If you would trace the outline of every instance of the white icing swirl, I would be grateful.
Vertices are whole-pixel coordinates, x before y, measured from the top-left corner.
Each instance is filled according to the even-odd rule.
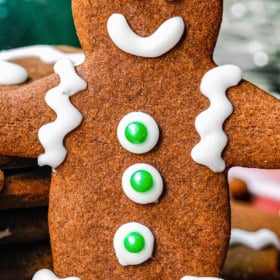
[[[239,229],[232,229],[231,232],[230,245],[232,246],[238,244],[244,245],[253,249],[258,250],[273,245],[276,249],[280,250],[280,241],[278,237],[275,233],[268,229],[261,229],[255,232],[251,232]]]
[[[202,94],[206,96],[210,101],[210,107],[205,111],[198,115],[195,121],[195,127],[201,138],[199,143],[192,149],[191,155],[193,160],[198,163],[207,166],[214,172],[222,172],[225,168],[225,163],[222,157],[222,152],[227,143],[228,139],[223,130],[223,122],[229,117],[233,110],[232,105],[226,96],[226,90],[230,87],[237,85],[240,81],[242,77],[241,69],[237,66],[233,65],[222,65],[224,66],[219,66],[207,72],[202,79],[200,87]]]
[[[181,278],[181,280],[196,280],[200,279],[207,280],[222,280],[224,279],[213,277],[203,277],[187,276],[183,276],[185,277]]]
[[[154,246],[154,237],[150,229],[143,225],[139,223],[135,222],[132,222],[121,225],[114,235],[113,246],[114,244],[115,253],[120,264],[124,266],[129,265],[137,265],[142,263],[149,259],[152,255]],[[124,246],[124,240],[127,234],[131,232],[138,232],[144,237],[145,241],[145,246],[142,251],[138,253],[134,253],[128,252]]]
[[[38,162],[39,166],[48,165],[54,169],[60,165],[65,159],[67,152],[63,144],[64,137],[71,131],[78,127],[82,120],[82,115],[72,104],[69,97],[86,88],[87,84],[83,79],[78,76],[72,63],[69,59],[62,59],[57,62],[54,67],[55,71],[60,77],[60,84],[56,87],[48,91],[46,95],[46,101],[49,107],[53,109],[57,115],[57,119],[55,121],[41,127],[38,134],[40,141],[46,152],[38,157]]]
[[[47,63],[54,63],[60,59],[65,58],[67,58],[71,60],[74,64],[74,65],[78,65],[84,62],[85,57],[83,53],[82,52],[72,53],[66,53],[57,49],[57,48],[47,45],[35,45],[31,46],[23,47],[0,51],[0,60],[11,60],[25,58],[34,57],[38,58],[44,62]]]
[[[78,277],[74,277],[60,278],[56,276],[53,272],[47,269],[42,269],[38,271],[37,271],[32,278],[32,280],[80,280],[80,278]]]
[[[125,17],[121,14],[112,14],[109,18],[107,22],[107,27],[108,33],[111,39],[117,47],[125,52],[136,56],[145,57],[158,57],[164,54],[173,48],[178,43],[182,36],[184,32],[185,26],[183,19],[179,16],[171,18],[165,21],[154,33],[147,37],[142,37],[136,34],[130,27],[127,22]]]
[[[12,235],[12,233],[9,228],[5,228],[7,229],[0,231],[0,239],[2,239],[8,237]]]
[[[27,71],[21,66],[7,61],[1,61],[0,59],[0,85],[13,85],[20,84],[26,81],[28,77]]]

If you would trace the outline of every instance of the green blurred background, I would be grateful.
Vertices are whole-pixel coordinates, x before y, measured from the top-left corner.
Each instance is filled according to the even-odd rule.
[[[252,82],[278,96],[280,91],[280,0],[224,0],[224,17],[221,31],[214,56],[215,60],[218,64],[233,63],[238,65],[244,70],[244,77]],[[71,12],[71,0],[0,0],[0,50],[35,44],[63,44],[75,46],[80,46],[76,35]]]
[[[80,46],[76,35],[71,12],[71,0],[0,0],[0,49],[4,49],[33,44],[65,44],[75,46]]]

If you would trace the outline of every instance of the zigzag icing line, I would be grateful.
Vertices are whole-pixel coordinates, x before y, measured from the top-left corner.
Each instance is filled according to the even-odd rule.
[[[242,74],[240,68],[234,65],[222,65],[214,68],[207,72],[202,79],[200,87],[202,94],[208,98],[210,102],[210,107],[196,117],[195,123],[195,127],[201,138],[199,143],[192,149],[191,155],[193,160],[198,163],[207,166],[214,172],[222,172],[225,168],[225,163],[221,155],[227,143],[227,137],[223,130],[223,123],[231,114],[233,110],[232,106],[226,95],[226,90],[230,87],[237,85],[240,82]]]
[[[63,144],[64,137],[71,131],[78,127],[82,120],[82,115],[72,104],[69,97],[86,88],[87,83],[76,74],[73,64],[69,59],[62,59],[57,62],[54,67],[55,72],[60,76],[60,84],[56,87],[48,91],[46,95],[46,102],[50,108],[54,110],[57,116],[56,120],[41,127],[38,132],[39,140],[46,152],[38,157],[38,162],[39,166],[48,165],[54,169],[60,165],[64,160],[67,154],[67,152]]]
[[[268,229],[262,229],[255,232],[251,232],[239,229],[232,229],[231,232],[230,244],[231,246],[239,244],[244,245],[253,249],[258,250],[273,245],[276,249],[280,250],[280,241],[278,237],[275,233]]]

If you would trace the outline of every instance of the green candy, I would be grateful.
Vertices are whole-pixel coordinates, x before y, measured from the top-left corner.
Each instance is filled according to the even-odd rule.
[[[128,124],[125,129],[125,136],[128,141],[133,144],[141,144],[145,142],[148,136],[148,131],[146,127],[143,123],[136,121],[135,121]]]
[[[130,183],[133,189],[138,192],[143,193],[148,191],[153,188],[154,182],[152,175],[147,171],[145,170],[136,170],[132,175],[130,179]]]
[[[142,251],[144,249],[145,245],[145,240],[143,236],[138,232],[130,232],[124,239],[124,246],[128,252],[133,253],[138,253]]]

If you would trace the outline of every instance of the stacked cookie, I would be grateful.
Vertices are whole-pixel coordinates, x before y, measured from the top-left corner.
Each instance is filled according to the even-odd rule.
[[[38,168],[35,161],[22,159],[6,158],[1,158],[0,205],[0,271],[1,279],[5,280],[22,279],[31,279],[35,271],[42,267],[52,268],[52,260],[50,251],[47,218],[47,211],[50,176],[50,172],[49,168]]]
[[[48,224],[47,219],[49,190],[51,169],[47,167],[39,167],[37,163],[37,159],[6,156],[1,156],[0,161],[0,274],[1,280],[30,280],[36,271],[43,267],[52,269],[52,258],[49,240]],[[11,91],[21,87],[24,84],[28,84],[53,73],[54,62],[63,57],[67,56],[77,63],[83,60],[83,55],[79,49],[64,46],[58,47],[53,47],[44,45],[19,48],[0,52],[0,91]]]
[[[232,211],[232,227],[231,246],[228,252],[224,270],[225,278],[230,280],[233,279],[279,279],[280,275],[280,253],[280,221],[279,212],[280,180],[280,170],[266,170],[247,168],[235,167],[229,170],[229,181],[232,197],[231,205]],[[262,202],[269,200],[274,202],[270,204]]]

